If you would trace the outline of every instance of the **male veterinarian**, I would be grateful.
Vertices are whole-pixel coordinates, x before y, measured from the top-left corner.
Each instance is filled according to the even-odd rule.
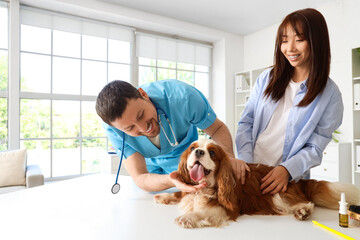
[[[105,123],[103,125],[109,139],[118,153],[124,152],[124,165],[136,184],[145,191],[159,191],[176,186],[180,191],[192,192],[202,188],[206,185],[191,186],[179,181],[177,170],[182,152],[194,141],[198,139],[197,127],[201,129],[223,148],[231,157],[231,163],[236,174],[245,183],[245,171],[249,169],[245,162],[234,158],[233,147],[231,136],[225,124],[219,120],[203,94],[195,88],[178,80],[165,80],[146,84],[137,89],[127,82],[115,80],[106,85],[99,94],[96,103],[96,111]],[[122,150],[123,141],[125,141],[125,146]]]

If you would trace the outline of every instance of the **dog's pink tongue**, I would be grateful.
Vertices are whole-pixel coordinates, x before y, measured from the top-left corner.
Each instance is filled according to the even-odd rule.
[[[191,179],[198,182],[199,181],[204,177],[204,169],[202,165],[200,164],[195,164],[192,169],[191,168],[190,175]]]

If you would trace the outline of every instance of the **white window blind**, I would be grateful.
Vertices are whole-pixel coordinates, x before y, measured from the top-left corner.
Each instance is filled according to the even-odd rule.
[[[158,59],[177,62],[184,63],[207,66],[211,67],[211,53],[212,47],[208,45],[203,45],[198,43],[187,41],[175,39],[152,35],[144,33],[136,33],[136,53],[137,57],[150,58],[154,59]]]
[[[93,22],[89,19],[85,20],[74,16],[70,16],[61,14],[53,13],[51,15],[44,11],[38,9],[34,9],[29,7],[22,7],[20,14],[20,20],[21,24],[33,26],[68,32],[111,39],[130,42],[133,42],[134,29],[127,27],[120,28],[119,25],[108,23],[95,21]]]
[[[21,6],[20,13],[20,84],[19,93],[20,147],[28,149],[28,163],[40,165],[45,177],[60,177],[99,172],[101,168],[101,159],[106,158],[108,145],[106,136],[101,126],[101,121],[95,110],[96,97],[105,84],[115,79],[131,81],[132,59],[132,45],[134,41],[134,29],[120,25],[48,11]]]

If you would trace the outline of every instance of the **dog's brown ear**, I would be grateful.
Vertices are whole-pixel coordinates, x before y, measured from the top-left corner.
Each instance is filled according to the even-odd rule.
[[[181,155],[180,162],[178,168],[179,175],[181,180],[186,183],[189,184],[191,183],[190,175],[188,170],[187,168],[187,164],[188,150],[187,150]]]
[[[226,153],[220,148],[219,149],[222,156],[220,156],[221,158],[219,162],[220,165],[217,173],[218,195],[218,200],[221,205],[227,209],[231,211],[235,211],[238,207],[237,206],[237,199],[235,191],[236,183],[230,161]]]

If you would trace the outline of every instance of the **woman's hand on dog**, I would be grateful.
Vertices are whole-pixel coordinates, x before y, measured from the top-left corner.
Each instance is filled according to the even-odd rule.
[[[262,183],[260,187],[261,191],[262,189],[262,194],[270,193],[271,194],[275,194],[281,191],[282,192],[286,192],[289,179],[290,175],[286,168],[280,165],[271,170],[263,179],[262,177]]]
[[[195,185],[191,185],[187,184],[182,181],[181,182],[180,176],[178,172],[179,171],[174,171],[169,174],[170,179],[177,189],[178,189],[183,192],[194,192],[204,188],[207,186],[206,182],[205,182],[201,184]]]
[[[236,176],[240,181],[241,179],[241,184],[243,185],[245,184],[246,172],[247,171],[251,172],[249,167],[246,163],[245,161],[237,159],[230,157],[230,161],[232,168],[233,169]]]

